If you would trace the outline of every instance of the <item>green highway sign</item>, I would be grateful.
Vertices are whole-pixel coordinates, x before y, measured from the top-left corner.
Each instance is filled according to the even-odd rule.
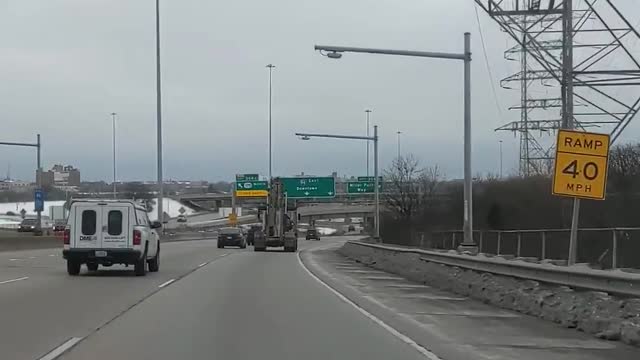
[[[268,192],[268,181],[236,181],[236,195],[239,197],[263,197],[267,196]]]
[[[375,182],[375,177],[373,176],[360,176],[356,178],[358,182]],[[379,182],[382,182],[383,180],[382,176],[379,176]]]
[[[371,181],[360,181],[356,182],[347,182],[347,193],[350,194],[373,193],[375,188],[375,183]],[[383,184],[380,182],[378,188],[381,189]]]
[[[258,181],[259,179],[259,174],[237,174],[236,177],[236,182],[243,181]]]
[[[302,198],[330,198],[335,197],[335,181],[333,177],[298,177],[296,178],[281,178],[286,194],[289,199]]]

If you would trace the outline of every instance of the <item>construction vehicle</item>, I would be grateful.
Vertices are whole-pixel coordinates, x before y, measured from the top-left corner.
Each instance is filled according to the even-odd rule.
[[[288,203],[283,183],[278,177],[272,180],[266,208],[262,213],[263,226],[261,231],[256,231],[254,235],[254,251],[266,251],[266,247],[284,247],[284,252],[296,252],[298,239],[297,226],[297,211],[294,205]]]

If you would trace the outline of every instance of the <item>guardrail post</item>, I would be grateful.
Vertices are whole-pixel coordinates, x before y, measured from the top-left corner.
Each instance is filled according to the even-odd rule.
[[[612,268],[615,269],[618,267],[618,248],[617,233],[615,229],[614,228],[612,235]]]
[[[483,231],[480,231],[479,234],[479,247],[478,252],[481,253],[482,253],[483,243]]]
[[[498,231],[497,236],[497,246],[496,255],[500,255],[501,241],[501,236],[502,232]]]
[[[541,236],[541,240],[542,244],[541,245],[541,260],[544,260],[546,257],[546,233],[543,231],[542,230]]]
[[[452,234],[452,244],[451,249],[455,249],[456,248],[455,244],[456,240],[456,234],[454,231]]]
[[[521,232],[518,232],[517,235],[517,244],[516,257],[520,257],[521,255]]]

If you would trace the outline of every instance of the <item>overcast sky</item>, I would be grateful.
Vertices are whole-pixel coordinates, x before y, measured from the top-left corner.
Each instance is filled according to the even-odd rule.
[[[492,129],[519,116],[504,109],[518,101],[518,92],[497,88],[502,113],[497,110],[484,57],[472,0],[245,0],[223,1],[197,0],[162,1],[161,14],[165,178],[182,179],[231,180],[234,173],[267,173],[268,62],[276,65],[273,75],[274,175],[291,175],[299,173],[364,175],[366,145],[359,142],[317,139],[304,142],[293,136],[296,131],[324,132],[362,135],[366,130],[364,109],[372,109],[371,123],[380,126],[380,166],[387,167],[397,153],[397,131],[401,131],[401,152],[415,154],[424,165],[440,165],[449,179],[462,177],[462,62],[347,53],[338,61],[322,57],[312,47],[316,44],[462,52],[464,31],[471,31],[473,48],[472,84],[474,173],[499,172],[499,139],[504,140],[504,172],[516,172],[519,140],[510,133],[496,133]],[[59,162],[79,167],[84,180],[111,179],[111,112],[118,112],[118,179],[155,179],[156,168],[154,0],[0,0],[0,141],[35,141],[36,133],[42,133],[44,168]],[[517,64],[504,61],[502,53],[511,43],[486,14],[480,12],[480,21],[486,41],[488,58],[496,80],[517,71]],[[32,180],[36,153],[28,148],[0,147],[0,175],[4,175],[10,162],[13,178]],[[625,136],[636,139],[640,128],[632,124]],[[634,24],[640,17],[638,9],[628,15]]]

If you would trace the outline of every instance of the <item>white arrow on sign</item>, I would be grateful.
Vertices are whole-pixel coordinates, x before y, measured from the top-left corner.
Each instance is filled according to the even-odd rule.
[[[306,197],[307,196],[310,194],[310,193],[308,191],[304,193]]]
[[[328,192],[328,195],[333,195],[333,192]]]

